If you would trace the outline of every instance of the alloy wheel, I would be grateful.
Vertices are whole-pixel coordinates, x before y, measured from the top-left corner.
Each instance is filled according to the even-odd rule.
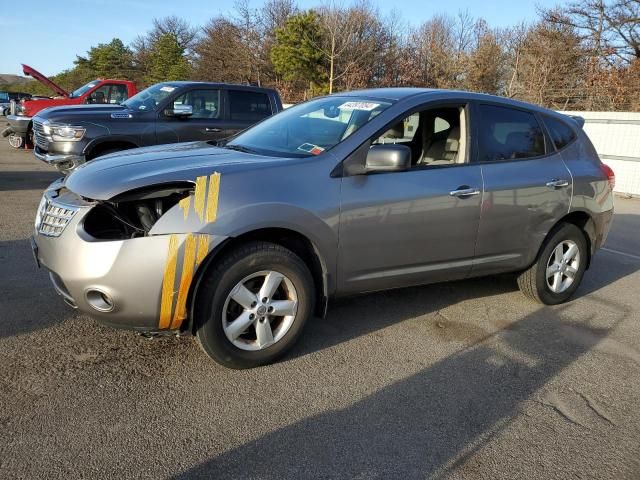
[[[553,293],[562,293],[568,289],[574,281],[579,269],[580,263],[580,253],[578,245],[573,240],[564,240],[558,244],[552,252],[548,260],[545,275],[547,285]]]
[[[296,290],[290,279],[280,272],[269,270],[254,273],[242,279],[230,292],[225,301],[222,317],[223,330],[228,340],[236,347],[245,350],[253,351],[262,350],[276,343],[284,337],[293,324],[296,316],[298,304],[298,298]]]

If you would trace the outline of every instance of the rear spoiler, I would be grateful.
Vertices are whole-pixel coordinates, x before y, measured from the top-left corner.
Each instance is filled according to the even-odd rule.
[[[585,119],[583,117],[575,115],[570,115],[569,118],[571,118],[581,129],[583,128],[585,123]]]

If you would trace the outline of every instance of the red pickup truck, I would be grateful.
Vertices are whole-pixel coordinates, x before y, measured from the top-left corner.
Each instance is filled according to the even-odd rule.
[[[6,117],[9,125],[2,133],[2,137],[9,137],[10,144],[16,148],[32,145],[32,125],[31,118],[42,109],[50,107],[71,105],[92,104],[118,104],[137,93],[137,89],[134,83],[126,80],[98,79],[92,81],[69,93],[44,75],[27,65],[22,65],[24,74],[32,77],[52,89],[59,96],[54,98],[24,99],[18,103],[12,102],[10,114]]]

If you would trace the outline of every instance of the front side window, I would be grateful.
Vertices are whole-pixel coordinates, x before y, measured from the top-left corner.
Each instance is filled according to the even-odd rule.
[[[570,143],[576,138],[576,134],[570,127],[560,120],[548,116],[544,116],[544,122],[557,149],[560,150]]]
[[[274,116],[243,132],[227,144],[228,148],[246,149],[267,155],[301,157],[318,155],[332,148],[350,136],[390,106],[391,102],[355,97],[346,97],[332,96],[309,101],[290,108]]]
[[[179,105],[188,105],[192,106],[193,114],[188,118],[195,119],[215,119],[219,117],[220,109],[219,110],[220,100],[220,95],[219,90],[204,89],[202,90],[191,90],[176,98],[173,103],[174,106]]]
[[[256,122],[271,115],[271,107],[269,97],[264,93],[235,90],[228,90],[230,117],[231,120]]]
[[[407,146],[412,151],[412,166],[417,167],[437,166],[466,163],[466,106],[460,106],[450,106],[426,109],[415,113],[393,125],[379,137],[373,140],[371,144],[401,144]]]
[[[93,91],[86,100],[86,103],[97,104],[104,104],[109,103],[109,94],[111,87],[110,85],[103,85],[94,91]]]
[[[478,135],[479,161],[484,162],[528,158],[540,156],[545,154],[545,144],[543,131],[532,113],[507,107],[488,105],[479,105]]]
[[[132,110],[138,110],[142,111],[149,110],[155,110],[158,105],[178,88],[178,85],[174,85],[167,83],[160,83],[147,88],[125,101],[123,105]]]

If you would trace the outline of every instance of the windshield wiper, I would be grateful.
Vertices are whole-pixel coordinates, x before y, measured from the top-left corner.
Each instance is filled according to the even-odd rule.
[[[244,146],[235,144],[233,145],[225,144],[222,148],[228,149],[245,153],[256,153],[256,151]]]

